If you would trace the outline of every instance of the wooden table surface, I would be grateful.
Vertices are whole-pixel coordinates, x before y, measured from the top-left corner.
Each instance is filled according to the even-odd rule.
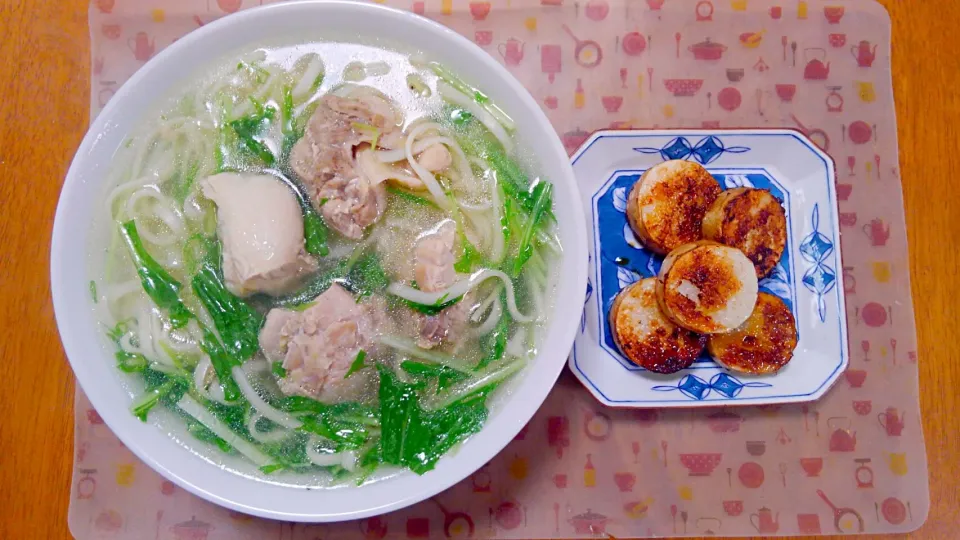
[[[0,328],[4,333],[0,347],[0,539],[70,539],[67,522],[73,443],[73,378],[56,331],[50,297],[48,261],[52,223],[61,183],[88,121],[89,49],[86,0],[0,0],[0,179]],[[960,295],[960,259],[956,237],[960,236],[960,178],[953,178],[960,169],[960,93],[960,56],[953,51],[960,5],[956,0],[883,0],[894,22],[894,74],[900,145],[921,367],[922,410],[931,478],[932,505],[928,521],[911,539],[955,538],[960,520],[960,436],[960,358],[951,337],[958,335],[954,307]]]

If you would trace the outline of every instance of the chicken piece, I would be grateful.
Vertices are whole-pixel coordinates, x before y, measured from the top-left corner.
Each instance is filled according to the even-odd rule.
[[[452,156],[450,152],[444,144],[437,143],[430,146],[417,156],[417,162],[426,169],[432,172],[438,172],[447,169],[452,163]]]
[[[304,233],[301,209],[291,189],[270,175],[222,173],[201,180],[202,193],[217,205],[218,235],[222,243],[222,266],[227,289],[233,294],[244,297],[260,291],[274,296],[283,294],[298,286],[303,275],[317,270],[315,261],[304,252]]]
[[[454,268],[455,258],[453,252],[456,239],[456,225],[452,220],[446,220],[436,230],[420,238],[414,250],[415,266],[415,278],[419,289],[428,292],[435,292],[447,288],[456,282],[456,272]]]
[[[420,314],[420,330],[417,343],[420,348],[431,349],[446,341],[457,342],[457,337],[463,334],[467,327],[470,304],[469,300],[464,299],[434,315]]]
[[[363,235],[365,228],[378,220],[385,210],[386,206],[386,190],[382,184],[372,185],[363,177],[356,177],[347,181],[339,177],[328,182],[320,192],[321,199],[326,199],[325,203],[320,207],[325,223],[346,237],[359,240]]]
[[[305,182],[311,194],[311,198],[315,204],[319,200],[316,195],[325,183],[337,176],[351,178],[356,177],[353,148],[361,142],[361,137],[351,124],[349,117],[339,113],[330,106],[330,102],[340,98],[330,95],[322,97],[319,105],[309,120],[303,136],[294,146],[291,151],[290,162],[291,167],[301,180]]]
[[[397,114],[388,101],[374,94],[364,94],[357,98],[344,98],[333,95],[324,96],[308,123],[304,135],[294,146],[291,152],[290,165],[307,186],[313,205],[321,212],[332,228],[350,238],[362,238],[364,229],[379,218],[385,207],[385,189],[377,182],[373,182],[361,176],[355,155],[355,148],[362,143],[371,142],[377,137],[383,146],[389,141],[398,141],[401,134]],[[376,134],[364,126],[376,128]]]
[[[442,223],[435,231],[424,236],[418,242],[414,251],[414,269],[416,282],[421,291],[434,292],[446,289],[457,281],[457,275],[454,268],[455,258],[453,251],[456,239],[456,225],[449,220]],[[462,300],[434,315],[420,314],[420,328],[418,342],[419,347],[430,349],[437,346],[447,339],[459,335],[465,328],[469,312],[467,303]]]
[[[261,349],[271,362],[281,362],[287,373],[279,382],[280,390],[287,395],[302,395],[328,403],[351,397],[363,386],[366,378],[361,372],[345,377],[361,349],[372,356],[374,341],[374,328],[381,317],[377,315],[374,304],[357,304],[353,296],[339,285],[334,284],[316,299],[313,306],[301,312],[283,309],[274,309],[269,312],[260,334]]]

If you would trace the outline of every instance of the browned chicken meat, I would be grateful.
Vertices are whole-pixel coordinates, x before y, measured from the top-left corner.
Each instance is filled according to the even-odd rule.
[[[377,220],[385,209],[385,193],[383,185],[374,184],[359,171],[356,160],[356,147],[362,143],[373,143],[376,138],[378,146],[390,148],[401,140],[400,120],[389,102],[373,93],[366,93],[356,97],[340,97],[328,94],[322,97],[316,110],[309,120],[303,136],[292,148],[289,165],[306,185],[313,204],[323,215],[329,225],[338,232],[350,238],[360,238],[365,228]]]

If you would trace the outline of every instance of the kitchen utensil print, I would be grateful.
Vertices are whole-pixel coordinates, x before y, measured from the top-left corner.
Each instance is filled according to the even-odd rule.
[[[880,425],[885,431],[888,436],[900,437],[904,428],[904,421],[905,417],[903,412],[899,412],[897,408],[893,407],[889,407],[883,412],[878,414],[878,421]]]
[[[818,514],[798,514],[797,519],[798,531],[803,534],[814,535],[822,534],[819,516]]]
[[[803,458],[799,458],[800,465],[807,477],[819,477],[820,473],[823,469],[824,461],[822,457],[805,457]]]
[[[558,459],[562,458],[564,449],[570,447],[570,436],[569,421],[566,416],[550,416],[547,421],[547,436],[548,446],[555,448]]]
[[[720,532],[722,525],[722,521],[718,518],[709,516],[707,517],[700,517],[696,519],[696,527],[702,534],[710,536],[718,534]]]
[[[825,6],[823,10],[824,15],[829,24],[838,24],[844,16],[845,12],[845,6],[834,6]]]
[[[601,536],[605,535],[607,524],[611,521],[608,517],[602,514],[595,512],[588,508],[586,511],[570,518],[568,521],[574,528],[574,532],[579,535],[588,535]]]
[[[830,147],[830,140],[828,135],[824,130],[817,128],[808,128],[797,118],[795,114],[791,113],[790,117],[799,128],[805,134],[819,147],[826,152],[828,152]]]
[[[765,477],[764,469],[759,463],[753,462],[746,462],[740,466],[738,473],[738,478],[743,486],[752,489],[758,488],[763,484]]]
[[[886,521],[892,525],[900,525],[907,519],[907,509],[902,501],[901,501],[895,497],[888,497],[880,504],[881,514]]]
[[[725,45],[711,41],[711,38],[707,38],[703,41],[695,44],[688,47],[688,49],[693,55],[695,60],[720,60],[727,49]]]
[[[150,37],[146,32],[138,32],[135,36],[128,39],[128,46],[136,59],[141,62],[145,62],[153,56],[156,50],[155,39]]]
[[[523,59],[526,44],[518,39],[514,38],[510,38],[506,42],[498,44],[497,49],[504,62],[509,66],[518,66]]]
[[[804,70],[804,79],[809,80],[827,80],[830,70],[830,62],[826,62],[826,50],[822,48],[808,48],[804,50],[804,59],[806,63]]]
[[[877,247],[885,246],[890,237],[890,226],[881,219],[875,218],[861,228],[869,240],[872,246]]]
[[[859,67],[872,67],[876,56],[877,45],[872,45],[868,40],[863,40],[857,45],[853,46],[850,50],[851,54],[856,61]]]
[[[560,44],[544,44],[540,46],[541,66],[541,72],[547,74],[548,79],[551,84],[555,81],[556,75],[562,71],[562,52]]]
[[[872,461],[870,458],[859,458],[854,460],[857,465],[854,471],[854,478],[858,489],[871,489],[874,485],[874,473],[871,465]]]
[[[507,530],[512,530],[526,524],[526,508],[519,503],[513,500],[504,500],[495,508],[488,509],[488,512],[492,515],[495,522],[500,528]]]
[[[597,67],[601,62],[603,58],[603,51],[599,43],[593,40],[580,40],[572,31],[568,25],[564,24],[561,28],[574,40],[575,44],[574,56],[576,63],[582,67],[589,68]]]
[[[856,532],[863,533],[865,528],[863,518],[855,509],[847,507],[837,507],[826,495],[823,491],[818,489],[816,492],[820,497],[830,508],[834,514],[834,525],[837,532],[842,533]],[[847,518],[855,519],[856,530],[853,529],[854,522]]]
[[[779,530],[779,512],[775,513],[768,508],[764,507],[759,509],[756,513],[750,515],[750,523],[759,534],[764,535],[771,535],[776,534]]]
[[[727,516],[736,517],[741,515],[744,509],[743,502],[742,500],[723,500],[722,505],[723,509]]]
[[[625,34],[621,40],[621,47],[624,53],[629,56],[638,56],[646,50],[648,43],[644,35],[636,31]]]
[[[713,15],[715,11],[715,8],[711,0],[700,0],[696,3],[695,8],[696,20],[699,22],[708,22],[713,20]]]
[[[856,449],[857,438],[856,433],[851,431],[851,422],[849,418],[845,417],[832,417],[828,419],[827,424],[831,432],[829,442],[829,450],[832,452],[854,452]]]

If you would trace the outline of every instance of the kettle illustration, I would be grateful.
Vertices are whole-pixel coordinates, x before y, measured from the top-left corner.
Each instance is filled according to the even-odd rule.
[[[894,407],[889,407],[883,412],[878,414],[878,421],[889,436],[901,436],[904,426],[904,413],[898,413],[898,410]]]
[[[845,417],[830,417],[827,423],[829,428],[832,432],[829,441],[829,450],[832,452],[853,452],[856,448],[856,432],[851,433],[850,429],[851,423],[849,419]],[[838,427],[835,421],[846,421],[846,427]]]
[[[771,534],[776,534],[779,529],[779,513],[777,513],[775,517],[771,510],[765,507],[759,509],[757,513],[750,515],[750,523],[759,533],[764,535]]]
[[[151,58],[155,51],[155,40],[149,39],[147,34],[144,32],[138,32],[136,35],[128,40],[128,45],[137,60],[145,62]]]
[[[851,47],[851,53],[860,67],[871,67],[876,57],[876,53],[877,45],[873,45],[871,49],[870,41],[863,40],[857,45]]]
[[[804,78],[807,80],[824,80],[828,78],[830,69],[830,62],[825,63],[826,54],[826,50],[822,48],[809,48],[804,51],[805,57],[807,64],[804,70]],[[812,57],[809,53],[817,53]]]

